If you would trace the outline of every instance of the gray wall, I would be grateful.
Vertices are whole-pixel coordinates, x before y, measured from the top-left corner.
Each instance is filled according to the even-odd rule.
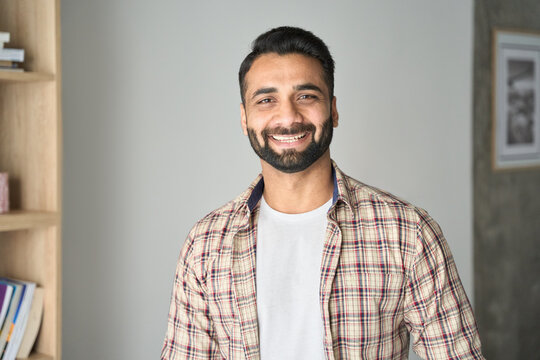
[[[491,136],[492,132],[491,91],[491,61],[492,31],[494,27],[516,29],[540,30],[540,2],[536,0],[477,0],[475,4],[474,101],[474,254],[476,313],[485,355],[489,360],[504,359],[540,359],[540,169],[494,172],[491,168]]]
[[[312,30],[328,43],[336,59],[336,94],[341,118],[331,149],[342,170],[359,179],[392,192],[427,209],[439,221],[447,237],[468,294],[472,295],[472,50],[473,0],[449,1],[435,0],[349,1],[276,1],[267,3],[244,0],[222,2],[214,1],[71,0],[62,2],[64,155],[63,300],[63,350],[65,359],[157,359],[164,335],[175,266],[185,235],[196,220],[240,193],[260,170],[258,162],[240,128],[237,69],[255,35],[281,24],[299,25]]]

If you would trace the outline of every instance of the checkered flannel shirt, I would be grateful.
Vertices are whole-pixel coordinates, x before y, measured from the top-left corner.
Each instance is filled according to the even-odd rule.
[[[438,225],[425,211],[393,196],[348,177],[333,162],[334,186],[333,204],[328,212],[328,223],[321,267],[319,299],[324,326],[324,346],[327,359],[408,359],[409,333],[413,340],[413,350],[424,359],[483,359],[475,319],[448,246]],[[260,359],[256,294],[256,245],[259,204],[264,184],[260,175],[246,191],[233,201],[207,215],[194,226],[183,246],[177,267],[168,321],[168,327],[160,359]]]

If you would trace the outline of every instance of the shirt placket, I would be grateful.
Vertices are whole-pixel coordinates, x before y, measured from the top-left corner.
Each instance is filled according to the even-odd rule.
[[[329,302],[335,276],[340,257],[342,234],[335,217],[335,209],[329,213],[328,218],[327,233],[323,254],[321,266],[320,295],[320,300],[324,326],[324,343],[326,356],[327,360],[335,360],[333,349],[333,340],[330,321],[331,313],[329,306]]]
[[[246,360],[258,360],[260,356],[259,349],[259,334],[256,301],[256,287],[255,278],[256,270],[255,266],[256,260],[255,255],[255,251],[249,251],[256,246],[255,232],[255,228],[247,226],[246,220],[246,226],[236,233],[233,239],[233,247],[232,268],[233,284],[235,295],[237,312],[239,317],[242,340],[244,344],[244,354]]]

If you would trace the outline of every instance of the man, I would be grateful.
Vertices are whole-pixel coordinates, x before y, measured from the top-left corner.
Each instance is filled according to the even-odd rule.
[[[260,35],[240,67],[239,75],[242,103],[240,108],[242,129],[261,161],[262,173],[239,197],[209,214],[195,225],[184,244],[178,264],[170,310],[168,327],[161,359],[406,359],[411,334],[414,350],[424,359],[483,359],[473,313],[460,281],[449,248],[438,226],[425,211],[382,191],[363,184],[345,175],[330,158],[329,148],[334,127],[338,126],[338,114],[333,89],[334,62],[325,44],[310,32],[298,28],[280,27]]]

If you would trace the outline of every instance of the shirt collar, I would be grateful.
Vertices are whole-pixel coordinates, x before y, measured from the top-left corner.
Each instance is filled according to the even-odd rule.
[[[262,176],[262,174],[261,173],[258,177],[257,181],[252,183],[252,185],[254,184],[253,188],[252,189],[251,194],[247,200],[247,204],[250,212],[252,212],[259,202],[263,194],[264,186],[264,180]]]
[[[342,201],[349,206],[352,212],[350,190],[348,186],[346,176],[338,167],[336,163],[332,159],[332,174],[334,183],[333,198],[332,205],[335,205],[338,201]],[[264,186],[264,180],[261,173],[257,178],[252,182],[247,190],[240,196],[241,202],[245,204],[251,213],[256,208],[263,194]]]
[[[354,197],[352,195],[352,191],[349,186],[348,178],[339,168],[336,163],[332,159],[332,167],[334,179],[334,189],[333,204],[335,204],[339,201],[343,202],[349,207],[350,211],[354,214],[353,208],[352,206]]]

